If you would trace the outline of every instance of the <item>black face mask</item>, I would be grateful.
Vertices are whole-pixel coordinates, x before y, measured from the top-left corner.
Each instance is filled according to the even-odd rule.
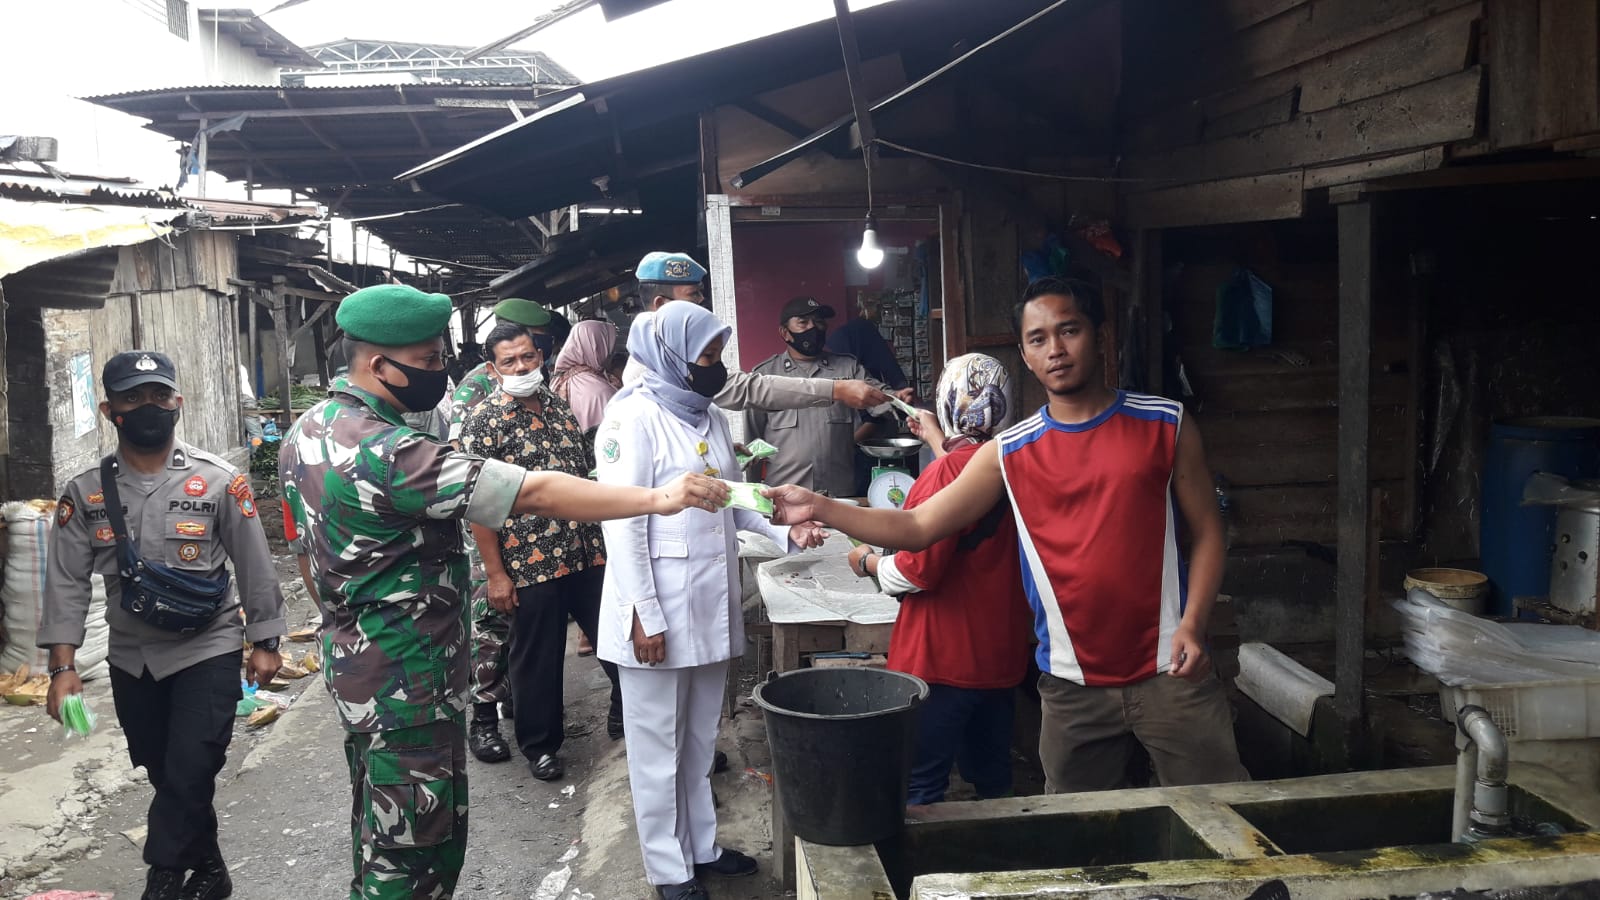
[[[179,415],[179,409],[166,409],[153,404],[147,404],[113,416],[112,420],[120,435],[133,445],[143,449],[157,449],[165,447],[172,438]]]
[[[380,358],[407,376],[408,382],[405,386],[396,386],[387,381],[378,379],[389,391],[396,402],[402,406],[406,412],[423,412],[435,409],[448,390],[448,372],[444,370],[428,370],[405,365],[385,356]]]
[[[823,349],[826,335],[825,330],[819,327],[814,327],[802,332],[789,332],[789,343],[802,355],[808,357],[817,357]]]
[[[728,374],[725,364],[720,361],[706,367],[692,362],[688,368],[688,379],[690,389],[701,396],[709,398],[714,397],[721,392],[727,381]]]

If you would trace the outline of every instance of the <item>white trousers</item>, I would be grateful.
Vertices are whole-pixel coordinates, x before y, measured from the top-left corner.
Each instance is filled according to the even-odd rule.
[[[674,669],[619,667],[627,742],[627,759],[635,816],[647,878],[653,886],[679,884],[695,878],[694,865],[716,861],[721,851],[715,842],[717,825],[710,776],[729,662]]]

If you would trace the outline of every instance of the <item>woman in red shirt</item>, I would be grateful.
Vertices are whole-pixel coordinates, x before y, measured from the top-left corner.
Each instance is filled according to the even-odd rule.
[[[918,552],[905,551],[883,556],[864,544],[852,551],[849,559],[853,572],[877,576],[884,591],[903,598],[891,640],[888,668],[916,675],[931,685],[929,699],[919,712],[919,730],[907,805],[923,805],[943,801],[952,764],[958,765],[962,775],[985,800],[1012,793],[1010,746],[1015,688],[1026,675],[1031,618],[1022,585],[1016,526],[1007,501],[1003,499],[982,518],[959,533]],[[1014,407],[1008,373],[1000,362],[983,354],[969,354],[952,359],[943,371],[935,394],[936,416],[925,413],[918,432],[933,445],[938,459],[917,478],[904,507],[915,508],[957,477],[978,448],[1009,425]]]

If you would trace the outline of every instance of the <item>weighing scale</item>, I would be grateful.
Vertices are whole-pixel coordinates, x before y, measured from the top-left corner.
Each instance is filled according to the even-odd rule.
[[[919,439],[908,437],[893,437],[858,442],[859,448],[870,457],[883,461],[872,468],[866,499],[871,507],[897,509],[902,508],[915,478],[903,464],[906,458],[916,456],[924,445]]]

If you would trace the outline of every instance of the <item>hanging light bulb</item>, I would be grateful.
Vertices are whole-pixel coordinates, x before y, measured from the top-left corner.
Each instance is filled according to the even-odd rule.
[[[875,269],[881,265],[884,259],[884,252],[878,242],[875,217],[870,214],[866,217],[861,246],[858,250],[856,256],[859,265],[864,269]]]

